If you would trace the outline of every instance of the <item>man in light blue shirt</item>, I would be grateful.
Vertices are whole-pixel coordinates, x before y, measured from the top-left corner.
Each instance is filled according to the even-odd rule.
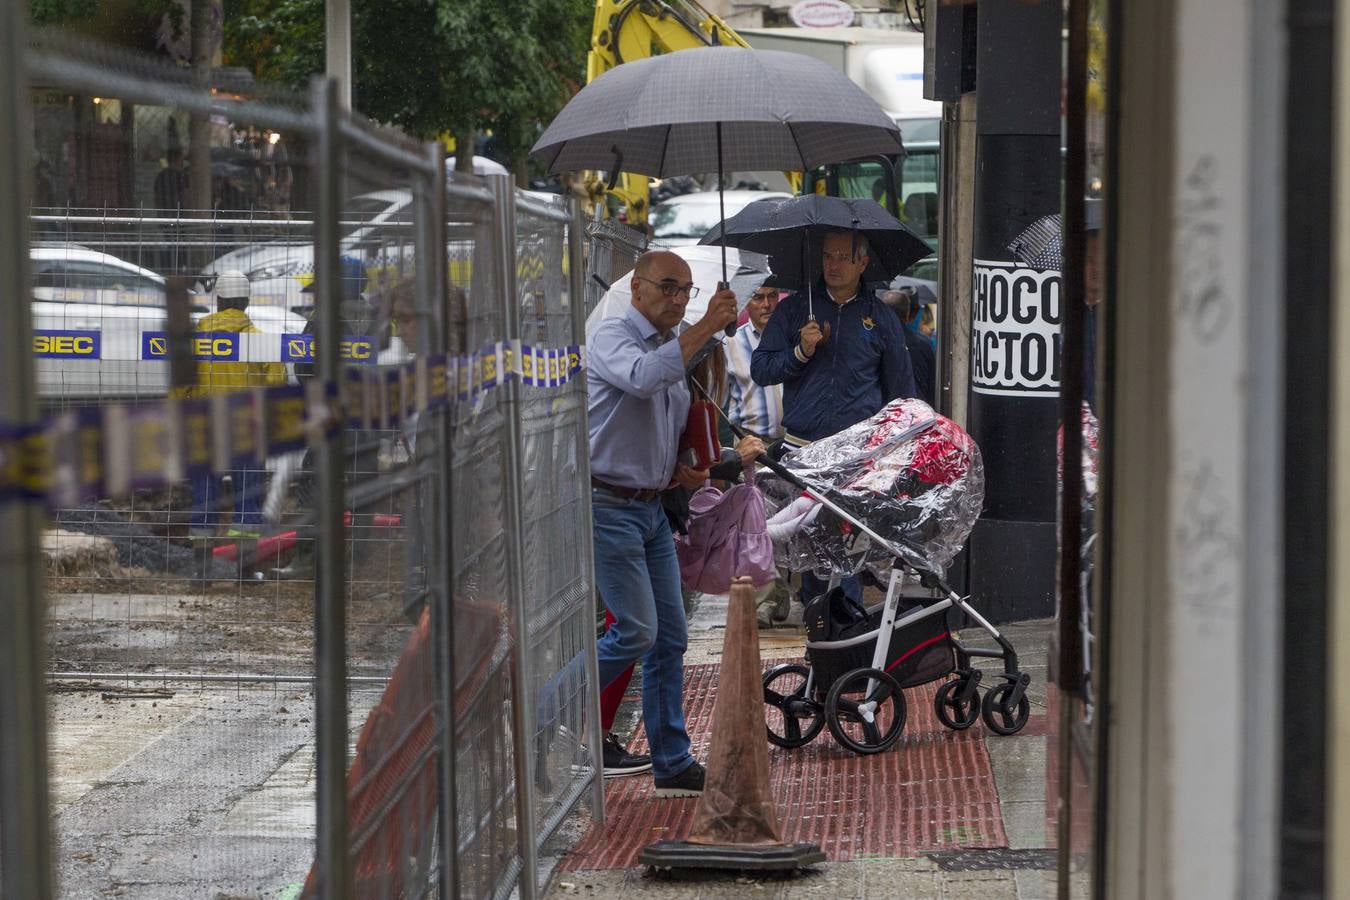
[[[752,357],[779,302],[779,286],[771,275],[752,294],[746,306],[748,320],[725,345],[729,378],[728,405],[728,418],[741,428],[762,438],[767,442],[780,439],[783,435],[783,388],[781,384],[760,385],[753,380],[751,369]]]
[[[699,349],[737,318],[734,292],[724,289],[712,297],[706,315],[675,337],[690,297],[696,293],[687,263],[672,252],[648,252],[638,259],[631,285],[632,305],[623,316],[603,321],[592,339],[588,354],[588,400],[596,577],[601,596],[616,621],[598,642],[600,686],[608,685],[636,660],[641,659],[643,712],[658,797],[696,796],[702,792],[705,771],[692,757],[682,706],[683,662],[687,631],[673,537],[659,493],[673,484],[696,489],[709,475],[677,462],[678,444],[689,414],[690,396],[685,381],[685,367]]]

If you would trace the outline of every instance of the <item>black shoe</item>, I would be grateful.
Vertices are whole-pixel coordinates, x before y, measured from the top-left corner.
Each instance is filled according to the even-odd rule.
[[[703,792],[705,777],[705,768],[695,761],[681,773],[672,777],[655,779],[656,797],[663,798],[698,797]]]
[[[652,768],[651,756],[647,755],[640,755],[629,753],[626,747],[620,743],[614,734],[606,735],[602,748],[603,766],[603,776],[608,778],[638,774],[648,771]]]

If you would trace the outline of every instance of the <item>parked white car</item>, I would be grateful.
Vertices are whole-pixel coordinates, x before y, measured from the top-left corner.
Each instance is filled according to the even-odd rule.
[[[342,212],[341,254],[360,260],[368,278],[388,281],[411,274],[415,264],[415,219],[410,192],[401,188],[361,194],[346,203]],[[205,266],[201,277],[206,285],[222,272],[237,269],[250,280],[251,298],[250,311],[272,306],[295,312],[307,312],[313,306],[313,296],[303,290],[314,278],[314,250],[311,241],[279,240],[252,244],[230,251]],[[453,281],[466,284],[471,272],[472,244],[452,239],[447,247]],[[552,204],[558,201],[558,195],[544,192],[521,190],[517,194]]]
[[[249,279],[252,299],[250,309],[273,306],[292,311],[311,306],[313,298],[302,291],[314,279],[314,243],[306,240],[278,240],[247,245],[225,254],[209,263],[203,271],[203,279],[208,283],[221,273],[230,270],[240,271]],[[382,253],[387,254],[390,245],[411,247],[414,237],[411,193],[405,190],[388,190],[368,193],[354,198],[343,207],[343,234],[340,245],[342,254],[359,258],[367,265],[375,264]]]
[[[167,362],[140,359],[144,335],[166,329],[166,288],[162,276],[119,258],[74,244],[38,244],[29,251],[34,284],[31,304],[39,397],[46,401],[67,400],[86,401],[163,397],[170,383]],[[248,310],[253,323],[264,333],[302,333],[307,320],[282,308],[259,306]],[[193,322],[214,311],[214,298],[195,295],[191,312]]]

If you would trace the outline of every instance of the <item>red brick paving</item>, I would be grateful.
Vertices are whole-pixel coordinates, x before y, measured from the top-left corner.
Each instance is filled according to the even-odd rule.
[[[939,682],[906,691],[908,719],[903,738],[888,752],[860,757],[839,746],[825,728],[810,745],[793,751],[770,746],[770,779],[786,841],[818,842],[831,862],[865,857],[906,858],[928,850],[1007,846],[982,723],[964,732],[951,732],[938,722],[931,707]],[[649,775],[610,779],[606,786],[606,822],[602,827],[593,826],[564,864],[571,871],[634,867],[641,848],[659,839],[681,839],[688,831],[697,799],[656,799]],[[685,710],[696,757],[703,758],[710,731],[718,665],[686,666]],[[636,753],[646,750],[641,731],[631,747]]]

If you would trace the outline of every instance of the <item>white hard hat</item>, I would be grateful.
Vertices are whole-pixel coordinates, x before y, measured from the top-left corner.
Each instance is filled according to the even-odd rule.
[[[215,294],[218,299],[248,299],[250,295],[250,285],[248,279],[243,273],[236,270],[230,270],[221,274],[218,278],[215,285]]]

